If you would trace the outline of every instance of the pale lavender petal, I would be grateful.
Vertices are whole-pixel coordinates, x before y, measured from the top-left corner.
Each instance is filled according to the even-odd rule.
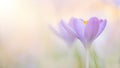
[[[60,33],[63,39],[69,43],[72,43],[74,41],[75,37],[72,32],[68,29],[68,25],[67,27],[64,22],[61,20],[59,24]]]
[[[53,32],[54,33],[58,36],[61,37],[60,32],[52,26],[50,24],[49,26],[50,28]]]
[[[98,34],[99,26],[99,20],[95,17],[93,17],[89,19],[88,23],[85,28],[85,35],[86,39],[88,42],[92,42],[96,36],[97,32]]]
[[[76,19],[77,18],[72,17],[69,22],[68,25],[73,28],[74,28],[74,23]]]
[[[106,25],[107,20],[100,20],[98,33],[97,32],[96,38],[102,33]]]
[[[67,32],[68,30],[68,33],[72,36],[76,36],[76,32],[74,30],[69,24],[70,23],[67,24],[63,22],[61,23],[66,30]]]
[[[82,19],[71,18],[70,24],[72,28],[73,27],[76,32],[76,34],[79,40],[80,39],[84,45],[85,41],[84,34],[85,25],[86,24],[84,24]]]

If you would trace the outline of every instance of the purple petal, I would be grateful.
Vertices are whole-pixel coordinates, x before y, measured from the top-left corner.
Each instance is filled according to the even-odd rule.
[[[102,33],[106,25],[107,20],[100,20],[99,28],[98,32],[96,36],[96,38]]]
[[[99,20],[95,17],[93,17],[89,19],[88,23],[85,28],[85,35],[86,39],[88,42],[92,42],[96,36],[97,32],[98,34],[99,24]]]
[[[84,24],[82,19],[71,18],[70,22],[69,22],[71,26],[72,27],[74,27],[72,28],[76,31],[77,35],[76,33],[77,36],[79,40],[80,39],[83,44],[85,43],[84,33],[85,25],[86,24]]]

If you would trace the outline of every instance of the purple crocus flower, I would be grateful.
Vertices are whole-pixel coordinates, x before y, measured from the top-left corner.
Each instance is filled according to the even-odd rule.
[[[59,24],[59,29],[58,31],[56,30],[52,27],[51,27],[54,32],[55,33],[57,33],[55,34],[59,36],[69,43],[71,43],[77,38],[82,42],[86,50],[86,68],[89,68],[89,48],[92,43],[103,31],[106,25],[106,21],[107,23],[106,19],[99,19],[96,17],[92,17],[87,21],[80,19],[75,18],[71,18],[68,24],[67,24],[63,21],[61,20]]]
[[[76,38],[75,32],[74,31],[71,26],[72,25],[67,24],[62,20],[61,20],[58,25],[58,29],[56,29],[51,26],[50,27],[55,34],[60,37],[65,41],[66,41],[68,45],[72,45],[70,44],[73,43]]]
[[[104,19],[99,19],[96,17],[91,17],[88,21],[80,19],[75,18],[71,18],[71,20],[70,25],[71,25],[73,30],[74,30],[76,36],[80,41],[81,39],[81,41],[83,44],[85,48],[86,52],[86,68],[89,68],[89,50],[90,46],[95,39],[102,33],[106,25],[106,21],[107,23],[106,19],[102,20]]]
[[[104,19],[99,19],[96,17],[92,17],[87,21],[83,21],[85,20],[75,18],[71,18],[71,23],[70,24],[75,32],[76,36],[80,41],[81,39],[81,41],[85,47],[89,47],[89,45],[91,45],[94,40],[102,33],[106,25],[106,19],[102,20]]]

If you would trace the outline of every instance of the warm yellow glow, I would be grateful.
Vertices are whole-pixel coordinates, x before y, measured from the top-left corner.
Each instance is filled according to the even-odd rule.
[[[88,22],[87,19],[86,21],[84,21],[85,26]]]

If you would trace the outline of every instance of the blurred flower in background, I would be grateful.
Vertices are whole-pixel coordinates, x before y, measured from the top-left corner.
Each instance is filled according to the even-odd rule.
[[[65,41],[67,41],[65,42],[69,44],[67,45],[70,45],[74,42],[76,38],[75,34],[75,30],[74,32],[71,25],[70,26],[71,20],[68,24],[66,23],[62,20],[58,23],[58,25],[59,29],[57,31],[55,27],[54,29],[51,25],[50,27],[55,34],[60,37]]]
[[[115,0],[116,5],[119,6],[120,6],[120,0]]]
[[[103,2],[114,5],[114,6],[118,6],[119,8],[120,4],[120,0],[103,0]]]

